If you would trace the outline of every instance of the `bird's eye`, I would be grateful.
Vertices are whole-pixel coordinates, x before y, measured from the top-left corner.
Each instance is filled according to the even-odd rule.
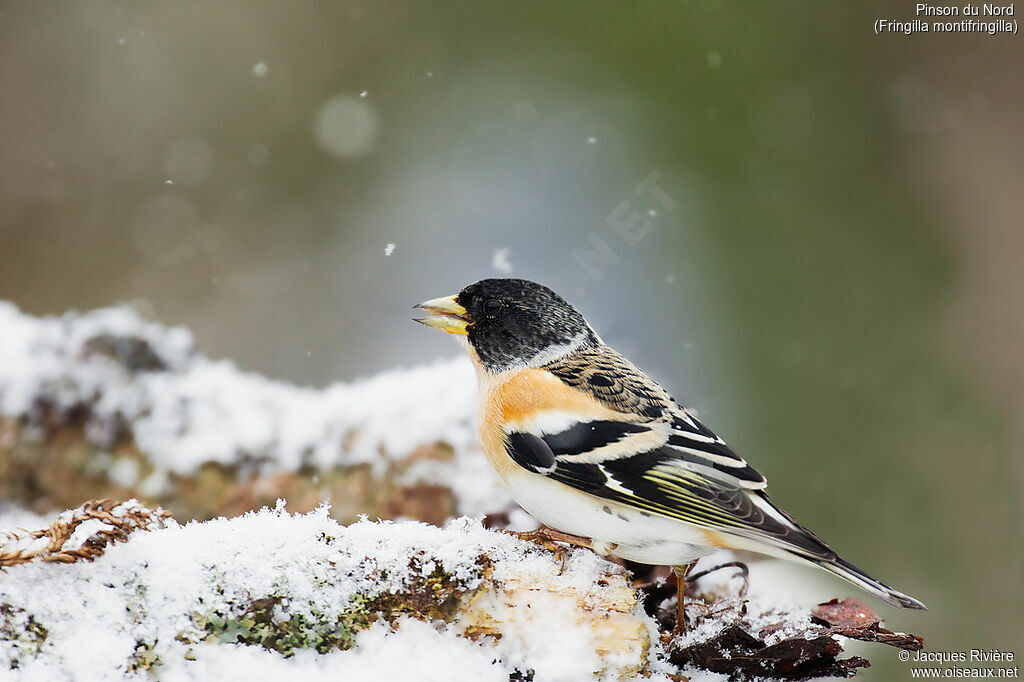
[[[484,305],[484,309],[485,315],[489,318],[495,317],[500,312],[502,305],[498,300],[490,299]]]

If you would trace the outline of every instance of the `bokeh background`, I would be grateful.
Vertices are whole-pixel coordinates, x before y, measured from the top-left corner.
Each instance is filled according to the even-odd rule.
[[[1014,35],[873,34],[875,18],[913,19],[913,3],[521,2],[91,2],[0,2],[0,295],[30,313],[47,315],[129,301],[156,320],[191,327],[204,351],[275,378],[319,386],[457,353],[449,341],[409,323],[409,305],[488,276],[516,275],[546,282],[581,308],[605,339],[650,371],[768,475],[774,499],[857,563],[931,605],[927,615],[885,612],[895,627],[921,633],[932,649],[1019,648],[1024,630],[1022,527],[1024,376],[1024,49]],[[907,674],[893,653],[875,652],[868,680]],[[639,189],[646,179],[664,194]]]

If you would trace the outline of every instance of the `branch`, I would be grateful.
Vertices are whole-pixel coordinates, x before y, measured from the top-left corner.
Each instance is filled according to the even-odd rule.
[[[881,629],[879,619],[864,605],[851,600],[821,604],[815,610],[779,609],[764,601],[744,599],[742,590],[691,593],[687,609],[690,630],[683,638],[651,637],[675,604],[658,598],[666,584],[656,580],[635,590],[625,569],[584,549],[556,553],[461,517],[440,528],[414,522],[337,524],[322,507],[307,515],[289,515],[282,505],[243,516],[180,526],[165,511],[150,511],[133,500],[119,505],[97,500],[62,514],[45,529],[0,535],[0,650],[0,669],[31,666],[54,677],[69,677],[86,650],[78,644],[97,632],[110,633],[102,648],[88,652],[87,663],[99,677],[114,678],[125,670],[142,675],[186,669],[203,660],[214,668],[237,664],[239,656],[260,667],[264,650],[288,658],[307,648],[329,657],[356,648],[375,671],[397,653],[382,642],[395,637],[407,651],[441,647],[450,677],[475,678],[482,674],[465,669],[467,657],[500,667],[502,679],[632,679],[657,672],[680,681],[702,670],[739,678],[787,680],[850,676],[869,663],[861,657],[842,658],[840,635],[920,649],[921,639]],[[298,677],[300,667],[281,668],[281,676]],[[319,665],[345,665],[349,658],[331,658]],[[219,647],[222,643],[246,644],[245,650]]]
[[[551,552],[505,533],[486,530],[476,521],[458,518],[443,529],[415,522],[359,522],[347,527],[337,524],[322,507],[307,515],[290,515],[281,508],[181,527],[161,511],[150,512],[133,501],[119,505],[92,502],[62,515],[48,528],[0,537],[0,557],[21,557],[0,572],[0,669],[29,668],[63,680],[85,666],[93,679],[121,679],[126,671],[141,676],[201,668],[195,661],[225,664],[240,657],[252,665],[275,663],[309,648],[327,656],[320,666],[369,659],[381,667],[403,650],[439,649],[430,659],[449,668],[454,678],[477,679],[481,667],[509,677],[565,678],[565,670],[612,679],[632,679],[649,671],[651,644],[649,622],[638,612],[636,595],[622,568],[585,550],[569,552],[564,566]],[[48,551],[25,551],[26,545],[41,539]],[[77,553],[66,530],[74,525],[75,547],[90,547],[90,552]],[[294,679],[306,658],[296,660],[286,677]],[[360,648],[361,658],[336,657],[351,648]],[[402,645],[384,647],[384,639],[393,638]],[[420,663],[407,659],[409,671]],[[246,644],[241,650],[224,643]]]

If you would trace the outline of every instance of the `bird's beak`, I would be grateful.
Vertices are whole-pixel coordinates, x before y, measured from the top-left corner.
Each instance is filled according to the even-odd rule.
[[[464,335],[468,334],[467,328],[469,321],[466,316],[467,310],[456,302],[457,295],[450,296],[433,299],[419,304],[413,307],[424,310],[429,315],[425,317],[412,318],[422,324],[439,329],[448,333]]]

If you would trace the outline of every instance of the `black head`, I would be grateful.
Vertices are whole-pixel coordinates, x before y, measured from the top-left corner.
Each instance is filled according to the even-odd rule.
[[[486,279],[466,287],[456,296],[430,301],[420,306],[428,312],[442,314],[419,321],[455,333],[466,334],[469,342],[482,364],[490,371],[494,372],[518,366],[535,366],[571,350],[599,343],[599,339],[579,312],[552,290],[542,285],[522,279]]]

